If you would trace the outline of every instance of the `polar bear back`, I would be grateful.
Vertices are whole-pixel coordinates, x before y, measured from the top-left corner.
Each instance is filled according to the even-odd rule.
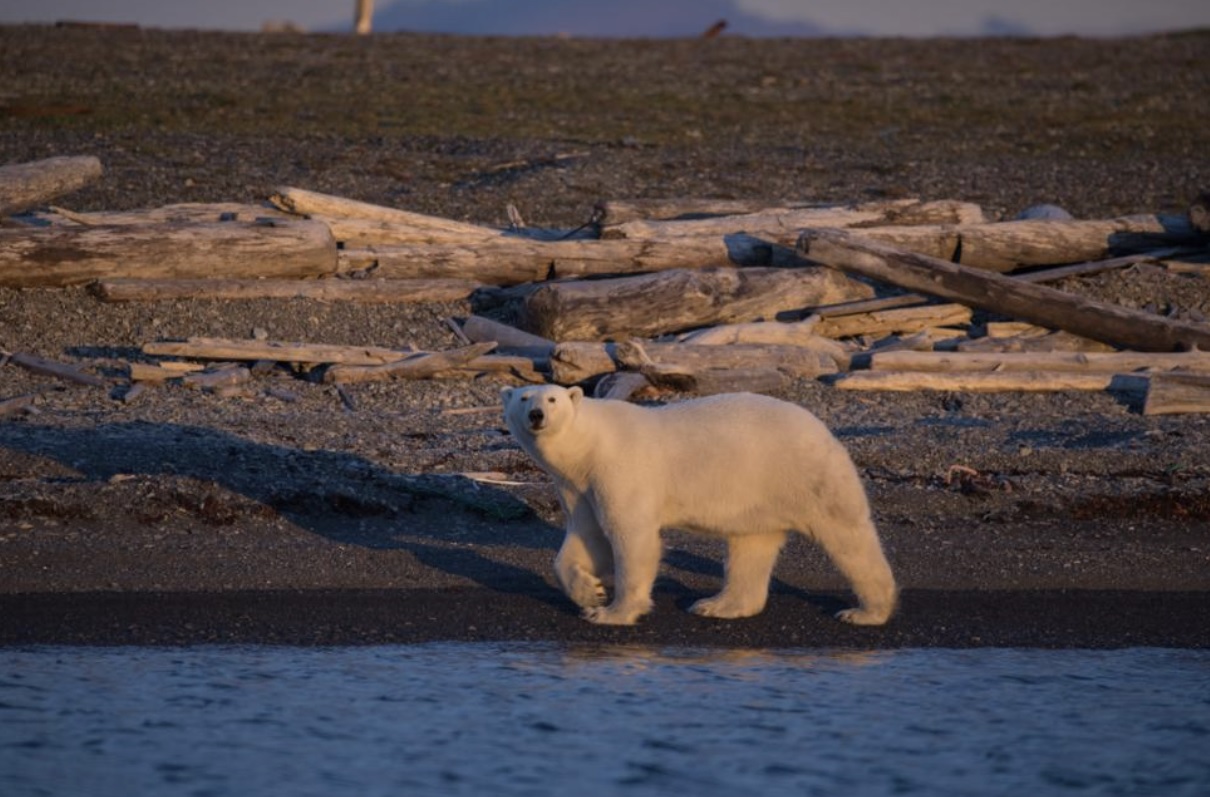
[[[584,400],[578,420],[594,432],[595,463],[609,470],[609,488],[661,502],[657,510],[663,525],[710,532],[731,533],[740,528],[753,532],[782,531],[802,527],[805,515],[828,514],[869,516],[866,498],[848,453],[812,413],[796,405],[755,394],[726,394],[649,409],[621,402]]]

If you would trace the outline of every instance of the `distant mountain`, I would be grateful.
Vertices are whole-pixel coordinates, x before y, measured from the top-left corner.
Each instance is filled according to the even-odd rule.
[[[725,34],[755,37],[805,37],[829,35],[829,31],[811,23],[776,21],[741,11],[734,0],[494,0],[477,0],[455,3],[428,0],[420,3],[403,2],[382,5],[374,16],[374,30],[378,32],[407,31],[440,32],[479,35],[568,35],[586,37],[635,37],[666,38],[699,36],[719,20],[727,21]]]

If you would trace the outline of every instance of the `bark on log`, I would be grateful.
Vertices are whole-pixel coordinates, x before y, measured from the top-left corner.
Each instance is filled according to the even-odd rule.
[[[315,221],[281,220],[268,225],[231,222],[208,224],[143,225],[33,229],[0,229],[0,287],[62,287],[107,278],[137,277],[142,278],[311,277],[334,274],[337,267],[336,246],[327,227]]]
[[[523,300],[520,327],[553,340],[599,340],[614,337],[650,337],[700,326],[774,318],[779,312],[869,296],[873,291],[865,284],[826,269],[812,268],[799,269],[727,269],[677,270],[618,279],[554,283],[543,285]]]
[[[327,369],[323,378],[324,383],[346,384],[358,382],[385,381],[402,378],[425,379],[466,366],[477,358],[493,350],[496,344],[487,342],[448,351],[414,353],[405,359],[380,365],[335,365]]]
[[[777,210],[740,215],[684,221],[633,221],[605,228],[602,232],[604,238],[625,238],[633,240],[674,240],[686,237],[703,237],[714,238],[741,233],[792,247],[803,228],[934,223],[967,224],[984,221],[982,211],[978,206],[946,200],[924,203],[914,200],[895,200],[857,205]]]
[[[267,361],[313,364],[337,363],[355,365],[375,365],[394,362],[413,356],[417,353],[385,348],[243,340],[196,337],[183,342],[168,341],[147,343],[141,348],[144,354],[156,356],[174,356],[207,360]]]
[[[970,324],[972,313],[970,308],[959,304],[940,304],[887,310],[851,315],[829,317],[821,319],[817,327],[818,334],[828,338],[854,337],[861,335],[882,335],[894,333],[909,333],[936,327]]]
[[[54,157],[37,161],[0,166],[0,217],[29,209],[56,197],[75,191],[100,178],[102,173],[102,163],[94,156],[71,156],[67,157]]]
[[[1177,414],[1182,413],[1210,413],[1210,376],[1204,375],[1166,373],[1151,376],[1143,409],[1143,415]]]
[[[1210,352],[1156,353],[1124,352],[1098,353],[1010,353],[998,354],[897,351],[873,353],[869,359],[869,369],[873,371],[958,372],[1018,372],[1022,371],[1103,373],[1122,374],[1145,370],[1168,371],[1176,369],[1193,372],[1210,373]]]
[[[1142,351],[1169,351],[1190,349],[1196,346],[1210,350],[1210,325],[1175,320],[1102,302],[1082,298],[1040,285],[1024,283],[1005,276],[904,251],[870,241],[844,230],[815,230],[804,233],[799,243],[800,251],[813,259],[831,266],[941,298],[1001,313],[1052,328],[1061,329],[1096,340]]]
[[[887,391],[905,392],[923,390],[978,393],[1015,391],[1036,392],[1112,390],[1126,392],[1142,392],[1146,387],[1147,379],[1146,375],[1118,374],[1091,372],[1009,371],[1001,372],[963,372],[949,373],[902,371],[854,371],[835,381],[836,388],[848,390]]]
[[[473,240],[500,236],[499,231],[491,228],[434,216],[426,215],[291,187],[279,187],[270,198],[270,202],[280,209],[300,215],[315,216],[331,219],[352,219],[374,222],[383,222],[407,228],[459,235],[464,240]]]
[[[93,288],[98,297],[107,302],[148,301],[204,298],[221,299],[297,298],[328,302],[394,303],[452,302],[466,299],[482,284],[459,279],[386,280],[376,279],[192,279],[160,280],[129,279],[100,280]]]
[[[736,235],[725,238],[688,238],[671,241],[612,240],[606,241],[538,241],[508,236],[446,244],[422,244],[364,249],[345,249],[340,252],[341,272],[371,269],[374,276],[390,279],[456,277],[497,285],[510,285],[570,277],[617,275],[714,266],[810,266],[790,249],[749,236]]]
[[[1113,255],[1124,255],[1197,242],[1196,234],[1187,218],[1174,216],[1137,215],[1108,220],[1075,221],[1053,220],[1028,220],[969,225],[895,226],[862,228],[859,233],[872,241],[932,257],[990,271],[1007,272],[1024,267],[1103,260]]]

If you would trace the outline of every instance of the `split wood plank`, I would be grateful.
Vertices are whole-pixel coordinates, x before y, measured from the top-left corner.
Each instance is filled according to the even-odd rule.
[[[971,306],[990,310],[1052,328],[1061,329],[1096,340],[1142,351],[1175,351],[1195,348],[1210,349],[1210,325],[1176,320],[1103,302],[1083,298],[1037,284],[1025,283],[1003,275],[924,256],[871,241],[845,230],[812,230],[804,233],[799,243],[800,252],[812,259],[836,268]]]
[[[649,337],[714,324],[775,318],[779,312],[869,296],[873,291],[868,285],[824,268],[810,267],[799,269],[758,268],[677,270],[615,279],[547,283],[523,299],[520,326],[528,331],[556,341],[605,339],[620,336]]]
[[[242,222],[62,227],[39,229],[0,229],[0,285],[14,287],[62,287],[108,278],[138,277],[143,278],[315,277],[333,274],[337,267],[336,246],[327,227],[314,221],[280,220],[268,225]]]
[[[1166,373],[1151,375],[1143,410],[1144,415],[1178,414],[1185,413],[1210,413],[1210,375]]]
[[[1057,352],[1031,353],[980,353],[896,351],[872,353],[869,358],[869,369],[873,371],[961,372],[1018,372],[1022,371],[1073,372],[1124,374],[1139,371],[1170,371],[1178,369],[1190,372],[1210,373],[1210,352],[1152,353],[1128,352],[1097,352],[1079,353]]]
[[[465,241],[471,241],[500,236],[499,231],[489,227],[403,210],[292,187],[278,187],[270,197],[270,202],[278,208],[299,215],[316,216],[328,219],[354,219],[369,222],[384,222],[412,229],[455,234]]]
[[[1088,372],[1018,371],[980,372],[870,371],[854,371],[836,380],[835,385],[839,389],[850,390],[907,392],[923,390],[978,393],[1020,391],[1025,392],[1087,391],[1115,390],[1125,392],[1142,392],[1146,387],[1147,379],[1146,375]]]
[[[972,312],[968,306],[957,304],[937,304],[877,311],[853,315],[833,316],[821,319],[817,328],[818,334],[830,338],[856,337],[862,335],[883,335],[893,333],[910,333],[937,327],[966,325],[971,322]]]
[[[102,174],[102,165],[98,158],[91,156],[61,156],[36,161],[0,166],[0,217],[29,209],[56,197],[75,191],[99,179]]]
[[[466,299],[483,284],[463,279],[431,279],[403,280],[322,278],[318,279],[178,279],[174,280],[114,279],[100,280],[93,288],[100,299],[109,302],[147,301],[206,298],[228,300],[232,299],[295,298],[328,302],[381,303],[402,303],[451,302]]]
[[[413,356],[416,352],[376,347],[366,347],[323,344],[287,343],[283,342],[195,337],[184,341],[164,341],[147,343],[141,348],[144,354],[156,356],[173,356],[205,360],[268,361],[310,364],[377,365],[394,362]]]
[[[324,383],[345,384],[363,382],[388,381],[401,378],[422,379],[432,378],[440,374],[465,367],[478,358],[492,351],[495,347],[495,342],[486,342],[447,351],[414,353],[405,359],[378,365],[334,365],[327,369],[323,378]]]
[[[792,247],[803,228],[933,223],[968,224],[983,221],[982,209],[975,205],[947,200],[935,202],[921,202],[917,200],[893,200],[853,205],[765,211],[756,213],[683,221],[633,221],[605,228],[601,235],[606,238],[625,238],[635,240],[674,240],[687,237],[719,238],[726,235],[745,234]]]

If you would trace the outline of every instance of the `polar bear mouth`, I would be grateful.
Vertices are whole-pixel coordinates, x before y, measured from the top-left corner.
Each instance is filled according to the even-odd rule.
[[[531,431],[536,432],[545,429],[548,423],[547,415],[539,410],[533,410],[528,415],[528,424]]]

